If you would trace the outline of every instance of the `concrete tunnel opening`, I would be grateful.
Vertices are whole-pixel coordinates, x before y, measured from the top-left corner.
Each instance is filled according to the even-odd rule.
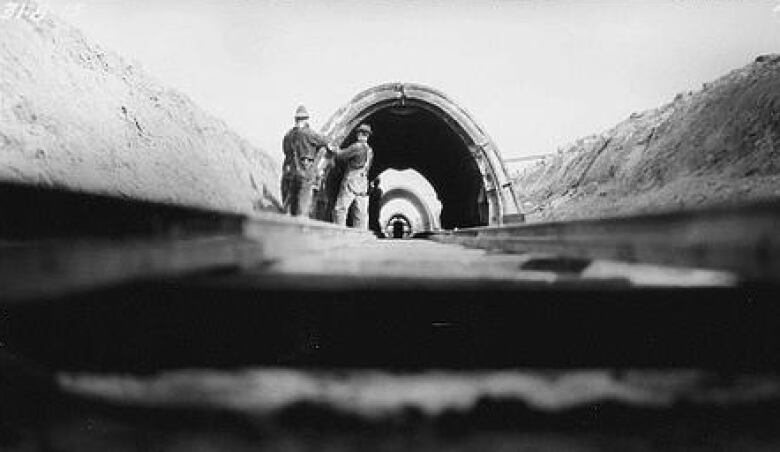
[[[323,132],[342,148],[356,141],[355,130],[362,123],[369,123],[374,131],[369,141],[374,151],[374,160],[368,177],[372,179],[389,169],[401,170],[412,169],[418,172],[432,185],[442,204],[439,225],[445,229],[450,229],[501,224],[519,213],[510,182],[495,145],[463,109],[437,91],[430,88],[412,84],[390,84],[374,87],[359,94],[352,101],[337,111],[323,128]],[[319,196],[315,214],[317,218],[329,221],[344,169],[336,166],[326,174],[323,189]]]
[[[432,204],[430,199],[425,199],[416,191],[406,187],[401,186],[397,186],[384,191],[379,201],[380,207],[377,212],[377,224],[381,225],[386,223],[395,215],[400,214],[407,218],[412,233],[419,233],[429,231],[435,231],[440,229],[439,221],[441,204],[436,197],[437,206]]]
[[[466,145],[445,122],[429,111],[416,107],[386,107],[364,119],[376,130],[372,142],[376,155],[369,177],[374,177],[387,169],[414,169],[429,181],[436,191],[442,203],[441,224],[443,228],[465,227],[487,225],[487,203],[482,186],[482,176]]]
[[[387,222],[385,228],[387,236],[395,239],[399,239],[407,237],[412,233],[412,228],[411,222],[404,214],[394,214]]]

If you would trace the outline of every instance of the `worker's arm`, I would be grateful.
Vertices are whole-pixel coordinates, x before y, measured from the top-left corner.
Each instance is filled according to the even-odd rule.
[[[336,148],[332,150],[335,157],[340,160],[348,159],[360,153],[361,149],[359,143],[354,143],[348,147],[344,149],[340,149]]]
[[[328,138],[306,127],[305,132],[308,142],[316,148],[326,147],[330,149],[332,146]]]

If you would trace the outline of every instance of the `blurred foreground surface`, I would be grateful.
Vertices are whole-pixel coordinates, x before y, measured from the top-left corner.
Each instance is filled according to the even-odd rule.
[[[728,375],[686,370],[646,371],[543,371],[509,370],[468,372],[434,371],[412,373],[369,370],[336,371],[275,368],[232,370],[180,370],[144,376],[79,374],[59,374],[56,381],[66,400],[44,407],[49,421],[34,427],[12,428],[7,423],[3,432],[3,450],[116,451],[371,450],[459,450],[624,451],[703,450],[768,451],[780,448],[780,378],[773,375]]]
[[[424,240],[381,241],[330,225],[272,216],[244,217],[90,197],[84,204],[80,198],[34,192],[2,205],[19,207],[2,225],[0,324],[0,449],[15,451],[447,450],[778,450],[780,423],[780,306],[773,272],[758,280],[735,271],[661,266],[526,250],[476,249]],[[682,242],[700,254],[726,256],[716,262],[748,262],[752,268],[777,268],[774,209],[745,246],[734,246],[734,236],[713,234],[711,228],[685,229]],[[672,236],[668,222],[651,226],[657,241]],[[626,234],[628,241],[648,247],[647,235]],[[52,209],[30,211],[42,198]],[[612,246],[616,235],[602,232]],[[482,237],[494,246],[497,237]]]

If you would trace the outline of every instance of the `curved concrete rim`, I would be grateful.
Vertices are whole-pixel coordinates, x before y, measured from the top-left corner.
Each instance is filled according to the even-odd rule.
[[[400,219],[408,225],[410,229],[412,234],[415,233],[414,228],[413,222],[404,214],[402,213],[394,213],[388,220],[386,223],[386,227],[388,225],[396,219]]]
[[[396,187],[382,194],[380,201],[380,207],[379,212],[389,202],[396,199],[402,199],[408,201],[417,210],[422,221],[421,231],[430,231],[439,228],[437,219],[434,216],[429,208],[415,192],[406,188],[400,187]]]
[[[438,90],[424,85],[413,83],[386,83],[362,91],[346,104],[339,108],[322,128],[322,132],[338,145],[342,144],[349,134],[360,122],[381,109],[394,106],[415,106],[423,108],[433,113],[448,124],[453,131],[460,137],[469,149],[479,168],[489,205],[489,225],[502,225],[507,216],[517,216],[520,212],[511,181],[501,158],[499,150],[480,124],[476,122],[467,110]]]

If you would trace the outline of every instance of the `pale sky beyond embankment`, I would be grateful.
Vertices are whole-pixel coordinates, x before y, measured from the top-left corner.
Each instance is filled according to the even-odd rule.
[[[780,52],[780,1],[655,1],[651,2],[519,1],[382,1],[366,0],[316,1],[183,0],[83,0],[81,12],[70,20],[103,46],[141,64],[155,78],[184,92],[243,136],[278,158],[283,134],[291,125],[294,108],[304,102],[312,115],[312,125],[319,128],[335,110],[360,91],[381,83],[399,81],[422,83],[440,89],[470,111],[492,137],[505,158],[549,152],[580,137],[605,130],[634,112],[657,107],[682,91],[691,90],[753,60],[758,54]]]

